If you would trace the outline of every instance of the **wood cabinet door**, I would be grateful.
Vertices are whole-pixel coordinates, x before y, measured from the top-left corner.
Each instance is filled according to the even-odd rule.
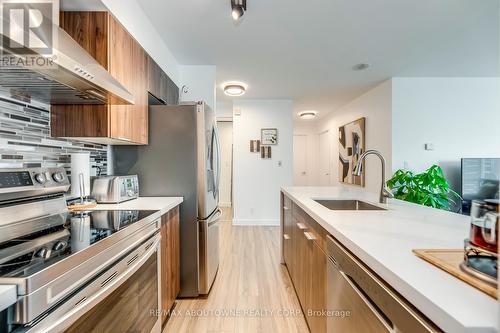
[[[306,311],[307,276],[309,267],[308,262],[308,247],[307,240],[304,233],[307,229],[303,229],[304,224],[295,218],[293,218],[293,228],[294,232],[293,247],[293,273],[292,278],[296,292],[303,310]]]
[[[108,69],[111,75],[117,79],[134,97],[134,105],[110,105],[110,131],[111,137],[119,140],[128,141],[132,143],[148,144],[148,107],[147,86],[148,86],[146,53],[142,48],[118,21],[114,18],[110,16],[109,23],[109,53],[108,57],[109,61]]]
[[[160,98],[161,84],[161,70],[160,68],[154,60],[149,56],[147,56],[148,78],[148,90],[151,94],[157,98]]]
[[[316,333],[322,333],[326,332],[326,328],[327,318],[322,311],[326,309],[327,269],[327,259],[326,255],[320,247],[317,242],[313,240],[308,240],[307,259],[308,269],[306,280],[307,278],[306,304],[305,315],[311,332]]]
[[[284,260],[290,274],[293,269],[292,257],[293,255],[293,247],[292,242],[293,234],[292,236],[293,230],[293,226],[292,209],[291,200],[284,195],[282,210],[283,208],[283,254]]]
[[[162,216],[161,221],[161,289],[162,309],[167,310],[171,309],[180,290],[180,258],[179,211],[179,207],[176,207]],[[166,318],[165,317],[161,320],[164,322]]]
[[[179,93],[179,88],[167,75],[167,94],[166,98],[169,105],[175,105],[179,104],[179,97],[180,91]]]

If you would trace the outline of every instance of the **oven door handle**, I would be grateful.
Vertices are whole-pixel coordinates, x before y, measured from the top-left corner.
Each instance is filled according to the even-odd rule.
[[[60,332],[64,330],[79,319],[85,313],[104,299],[121,285],[141,267],[155,252],[159,250],[161,235],[158,234],[153,238],[154,240],[139,260],[132,264],[121,274],[113,278],[98,291],[86,299],[79,301],[75,307],[61,316],[52,320],[49,317],[45,318],[52,322],[47,327],[43,327],[43,321],[32,327],[37,332],[41,324],[43,332]]]

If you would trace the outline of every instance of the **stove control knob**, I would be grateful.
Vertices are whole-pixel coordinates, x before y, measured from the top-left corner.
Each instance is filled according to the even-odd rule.
[[[40,184],[44,184],[47,180],[45,174],[41,173],[34,175],[34,177],[36,182],[38,182]]]
[[[45,258],[48,252],[48,249],[46,247],[42,247],[44,248],[41,248],[35,252],[35,256],[39,258]]]
[[[65,241],[59,241],[55,243],[53,247],[53,251],[59,251],[65,248],[67,244]]]
[[[60,183],[64,181],[65,177],[63,173],[61,172],[57,172],[53,174],[52,177],[55,182]]]

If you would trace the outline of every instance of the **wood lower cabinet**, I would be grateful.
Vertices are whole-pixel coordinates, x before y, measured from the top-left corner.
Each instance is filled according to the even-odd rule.
[[[62,137],[77,138],[83,141],[87,141],[108,144],[136,144],[140,145],[148,143],[148,67],[146,53],[139,44],[128,32],[109,12],[60,12],[60,26],[73,38],[134,96],[135,105],[52,105],[51,110],[51,135],[55,137]]]
[[[326,276],[327,258],[325,252],[325,246],[326,232],[310,217],[299,207],[293,203],[290,199],[283,195],[282,199],[283,219],[283,257],[288,270],[301,306],[308,325],[312,333],[321,333],[326,332],[326,317],[323,312],[326,307]],[[289,235],[289,239],[286,239],[285,235]],[[291,211],[289,215],[285,213]]]
[[[161,277],[161,305],[163,310],[167,310],[171,309],[180,290],[180,250],[179,207],[176,207],[162,216],[161,221]],[[162,319],[162,325],[166,323],[166,319],[165,315]]]

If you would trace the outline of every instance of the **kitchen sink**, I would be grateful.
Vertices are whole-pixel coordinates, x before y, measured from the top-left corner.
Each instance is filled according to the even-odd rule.
[[[332,210],[386,210],[386,209],[358,200],[313,200],[320,204]]]

